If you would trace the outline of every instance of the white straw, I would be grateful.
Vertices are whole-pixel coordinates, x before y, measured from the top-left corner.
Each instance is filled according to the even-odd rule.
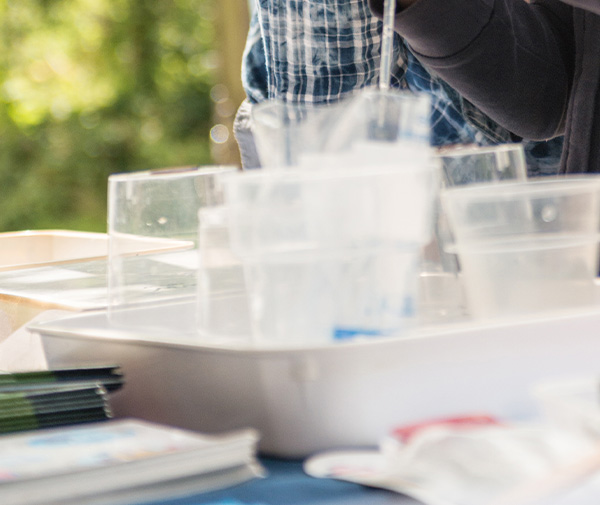
[[[384,0],[384,9],[383,26],[381,42],[380,72],[379,87],[380,89],[385,90],[389,89],[391,81],[391,75],[393,48],[394,26],[394,22],[396,7],[396,0]]]

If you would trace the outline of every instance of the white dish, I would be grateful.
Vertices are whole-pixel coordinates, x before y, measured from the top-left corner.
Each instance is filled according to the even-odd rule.
[[[372,446],[397,425],[433,417],[483,412],[509,419],[525,418],[537,414],[529,389],[539,381],[575,374],[597,373],[600,356],[600,340],[597,335],[600,319],[599,310],[556,313],[541,319],[431,327],[411,336],[343,343],[311,348],[256,348],[244,340],[227,344],[202,341],[181,323],[178,313],[189,311],[191,300],[135,309],[138,317],[151,327],[153,320],[172,324],[172,332],[160,334],[112,329],[105,311],[94,311],[31,326],[32,331],[40,333],[49,366],[114,362],[122,365],[127,385],[113,397],[113,408],[117,416],[132,416],[208,432],[216,432],[252,426],[261,432],[261,452],[286,457],[303,457],[322,450],[353,446]],[[240,307],[225,299],[220,312],[236,317]]]

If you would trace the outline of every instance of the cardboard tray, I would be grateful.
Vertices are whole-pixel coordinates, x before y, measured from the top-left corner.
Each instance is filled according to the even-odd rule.
[[[108,264],[107,258],[109,243],[108,234],[62,230],[41,230],[0,233],[0,342],[41,312],[52,309],[77,311],[98,308],[105,308],[107,304]],[[126,254],[138,257],[152,257],[160,253],[190,250],[191,242],[147,237],[132,237],[123,246]]]

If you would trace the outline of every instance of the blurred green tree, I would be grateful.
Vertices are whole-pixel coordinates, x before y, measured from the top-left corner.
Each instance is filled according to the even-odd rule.
[[[219,58],[215,46],[215,4],[212,0],[0,0],[0,231],[51,228],[106,231],[106,184],[108,175],[113,173],[180,165],[212,163],[209,141],[213,110],[210,93],[217,80]]]

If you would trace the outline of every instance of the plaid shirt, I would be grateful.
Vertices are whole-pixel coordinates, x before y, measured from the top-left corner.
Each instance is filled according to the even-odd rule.
[[[366,0],[254,0],[255,4],[242,65],[242,79],[249,101],[256,103],[273,97],[292,103],[324,104],[337,101],[363,87],[378,85],[382,23],[370,13]],[[391,87],[428,92],[432,101],[431,130],[431,143],[435,146],[476,143],[486,145],[517,140],[507,131],[489,118],[440,79],[428,72],[413,55],[399,35],[395,34]],[[562,138],[547,142],[526,142],[525,147],[531,173],[557,173],[562,147]]]

